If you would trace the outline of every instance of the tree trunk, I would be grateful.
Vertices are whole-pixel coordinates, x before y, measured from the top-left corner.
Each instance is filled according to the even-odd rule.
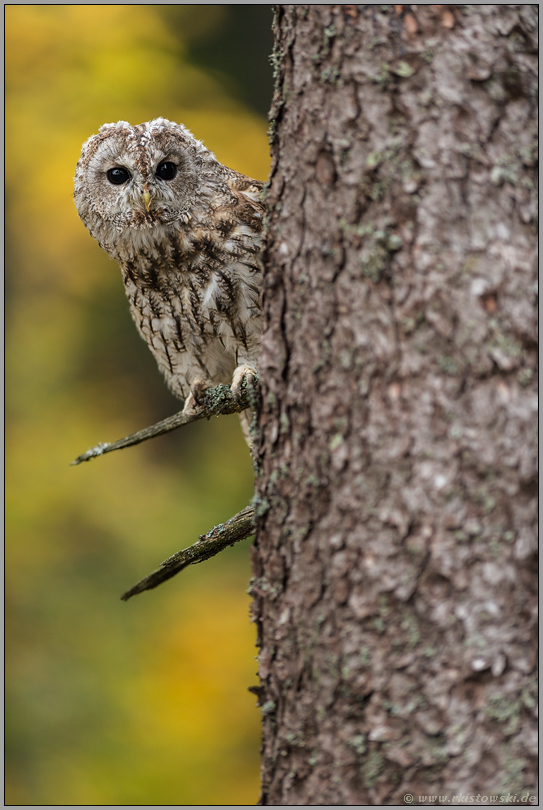
[[[273,166],[270,184],[261,367],[262,401],[257,466],[258,531],[254,554],[253,609],[259,632],[259,696],[263,720],[263,805],[362,805],[438,803],[438,795],[457,805],[480,793],[488,803],[517,802],[535,791],[535,702],[536,338],[536,61],[537,7],[525,5],[277,5],[274,25],[276,88],[271,116]]]

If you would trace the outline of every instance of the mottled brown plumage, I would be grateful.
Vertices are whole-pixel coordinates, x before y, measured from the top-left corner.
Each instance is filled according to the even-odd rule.
[[[261,184],[224,166],[183,126],[160,118],[134,127],[124,121],[105,125],[84,144],[76,170],[74,198],[80,218],[101,247],[119,263],[132,315],[139,331],[147,343],[174,394],[185,401],[185,410],[194,409],[199,391],[210,385],[232,382],[234,392],[238,390],[244,377],[255,373],[260,335],[261,237],[263,206],[260,200]]]

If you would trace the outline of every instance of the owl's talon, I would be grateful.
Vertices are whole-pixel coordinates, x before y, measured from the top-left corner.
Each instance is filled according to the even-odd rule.
[[[214,385],[210,382],[206,381],[202,379],[197,379],[192,383],[191,388],[191,394],[197,404],[201,405],[203,401],[203,395],[206,390]]]
[[[234,372],[231,385],[231,392],[235,399],[240,402],[242,398],[242,385],[245,380],[248,386],[254,386],[255,380],[257,375],[255,369],[252,367],[247,365],[238,366]]]
[[[183,408],[183,413],[188,416],[195,416],[202,407],[197,404],[192,392],[185,400]]]
[[[191,386],[191,391],[184,404],[183,412],[188,415],[194,415],[202,410],[203,395],[206,390],[211,387],[211,383],[201,379],[196,379]]]

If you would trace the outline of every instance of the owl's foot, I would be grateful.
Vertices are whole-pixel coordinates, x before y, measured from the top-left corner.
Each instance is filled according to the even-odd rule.
[[[240,365],[235,370],[232,379],[231,388],[231,392],[237,401],[241,401],[242,389],[242,385],[245,379],[247,381],[247,385],[253,387],[257,376],[256,370],[252,367],[247,365]]]
[[[198,413],[202,410],[202,396],[206,390],[212,386],[212,384],[202,379],[196,379],[191,385],[191,391],[184,404],[183,411],[187,416],[192,416]]]

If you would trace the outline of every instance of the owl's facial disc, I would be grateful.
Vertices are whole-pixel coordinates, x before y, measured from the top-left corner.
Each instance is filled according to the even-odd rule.
[[[107,179],[113,185],[118,186],[127,184],[132,178],[130,171],[123,166],[115,166],[106,172]],[[172,180],[176,177],[178,169],[176,164],[172,161],[163,161],[158,164],[155,173],[156,177],[167,182]],[[149,191],[148,182],[143,183],[143,189],[141,196],[147,212],[149,212],[152,197]]]
[[[155,207],[158,202],[167,203],[173,190],[167,187],[178,177],[178,166],[174,159],[159,159],[154,166],[140,162],[139,166],[132,166],[128,168],[123,162],[121,157],[118,164],[111,166],[105,172],[108,184],[115,187],[126,187],[125,192],[136,208],[144,207],[146,212],[150,214],[152,201],[156,200]],[[160,205],[154,213],[159,214]]]
[[[83,145],[81,157],[76,170],[74,197],[79,215],[92,234],[105,244],[106,235],[113,226],[115,237],[123,230],[147,230],[159,225],[169,225],[178,222],[187,223],[191,218],[190,210],[204,198],[212,196],[217,185],[221,185],[226,171],[211,153],[182,126],[160,118],[135,127],[124,121],[105,125]]]

